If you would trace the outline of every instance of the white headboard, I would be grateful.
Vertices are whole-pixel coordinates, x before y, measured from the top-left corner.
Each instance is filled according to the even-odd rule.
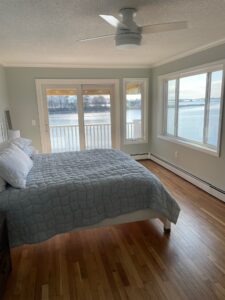
[[[7,141],[8,137],[7,135],[8,127],[6,118],[5,113],[6,112],[0,111],[0,143]]]

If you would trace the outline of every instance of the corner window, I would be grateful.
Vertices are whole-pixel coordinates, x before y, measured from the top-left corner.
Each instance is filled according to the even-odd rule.
[[[148,85],[148,79],[124,79],[124,86],[123,84],[124,92],[123,91],[124,99],[124,137],[125,143],[143,143],[147,142],[147,107]]]
[[[204,148],[216,153],[219,153],[219,142],[222,110],[223,78],[223,66],[216,66],[210,69],[202,71],[196,71],[191,74],[178,74],[172,77],[164,78],[163,82],[164,88],[164,105],[165,109],[164,118],[164,136],[174,139],[181,142],[195,146],[199,148]]]

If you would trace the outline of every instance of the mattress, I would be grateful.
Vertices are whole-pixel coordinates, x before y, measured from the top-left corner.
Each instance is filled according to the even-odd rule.
[[[160,182],[150,171],[121,151],[109,149],[99,149],[76,152],[70,152],[50,154],[38,154],[33,156],[34,165],[28,175],[26,189],[17,189],[10,187],[0,194],[0,211],[5,211],[7,216],[10,246],[41,242],[59,233],[70,231],[76,228],[95,224],[107,218],[112,218],[127,213],[148,208],[162,215],[172,222],[176,224],[180,209],[177,203]]]

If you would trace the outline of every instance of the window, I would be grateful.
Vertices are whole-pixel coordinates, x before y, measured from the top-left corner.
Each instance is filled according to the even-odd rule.
[[[219,138],[221,117],[223,84],[223,66],[220,66],[193,73],[186,73],[174,75],[163,79],[164,91],[165,114],[164,119],[164,136],[180,142],[208,150],[211,152],[219,153]]]
[[[143,143],[147,142],[147,106],[148,84],[148,79],[124,79],[124,129],[125,143]]]

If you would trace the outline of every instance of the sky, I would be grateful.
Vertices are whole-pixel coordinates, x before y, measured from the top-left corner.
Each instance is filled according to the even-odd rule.
[[[179,98],[182,99],[192,99],[205,98],[206,84],[206,80],[207,76],[206,73],[202,74],[196,75],[180,78],[180,91]],[[212,72],[211,87],[211,97],[216,98],[220,98],[221,92],[222,80],[222,76],[223,72],[221,71],[214,71],[216,72]],[[173,99],[174,97],[174,85],[175,81],[171,82],[171,88],[169,88],[169,99]]]

